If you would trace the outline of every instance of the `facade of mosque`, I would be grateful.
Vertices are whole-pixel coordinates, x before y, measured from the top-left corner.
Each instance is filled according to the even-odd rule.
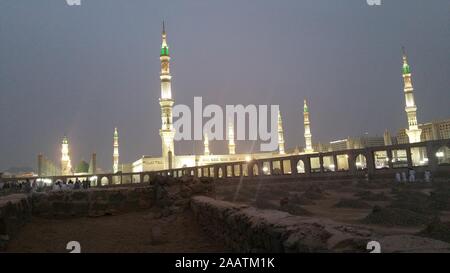
[[[258,159],[297,154],[336,151],[405,143],[414,143],[431,140],[446,139],[450,138],[450,120],[422,124],[418,124],[417,117],[417,107],[414,99],[411,69],[404,48],[402,59],[403,59],[402,74],[404,86],[405,105],[405,111],[407,115],[408,128],[400,130],[396,137],[392,137],[387,130],[382,137],[370,137],[366,135],[359,137],[351,137],[326,143],[313,143],[312,139],[310,117],[310,110],[306,100],[304,100],[303,111],[303,120],[305,144],[304,148],[285,150],[285,141],[281,114],[278,110],[277,134],[278,142],[278,150],[272,152],[236,153],[235,132],[233,121],[227,125],[228,154],[215,154],[210,148],[210,136],[203,134],[204,153],[199,155],[176,155],[174,142],[176,134],[173,119],[174,100],[171,86],[172,78],[170,67],[170,57],[166,31],[163,23],[162,40],[160,55],[161,67],[160,71],[161,93],[159,101],[161,112],[161,128],[159,132],[161,138],[162,152],[161,156],[152,156],[144,155],[136,161],[126,164],[119,164],[119,140],[117,127],[114,131],[113,142],[113,173],[122,172],[134,172],[157,171],[163,170],[187,167],[202,166],[211,164],[241,161],[249,161],[253,159]],[[69,175],[73,174],[69,150],[69,142],[65,136],[62,143],[61,175]],[[426,155],[419,153],[412,155],[416,161],[424,161]],[[91,164],[92,174],[97,172],[95,153]],[[443,153],[445,158],[450,152],[448,148]],[[41,157],[39,161],[40,166],[44,165]]]

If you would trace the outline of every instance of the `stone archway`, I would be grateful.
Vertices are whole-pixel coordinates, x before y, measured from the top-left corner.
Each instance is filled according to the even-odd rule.
[[[105,186],[109,185],[109,181],[108,177],[105,176],[101,178],[100,183],[101,186]]]
[[[367,160],[365,155],[361,154],[360,154],[355,158],[355,162],[354,163],[357,170],[363,170],[367,169]]]
[[[258,176],[259,174],[259,168],[257,164],[255,163],[252,168],[253,174],[253,176]]]
[[[445,165],[450,164],[450,148],[447,146],[442,146],[436,151],[435,155],[437,159],[439,165]]]
[[[300,159],[299,159],[297,163],[297,173],[302,174],[306,173],[304,161]]]

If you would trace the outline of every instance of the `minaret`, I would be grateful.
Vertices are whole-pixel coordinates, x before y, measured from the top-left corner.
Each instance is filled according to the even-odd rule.
[[[62,155],[61,160],[61,175],[65,176],[68,175],[72,175],[72,169],[70,157],[69,152],[69,147],[68,138],[65,136],[64,135],[62,142],[62,147],[61,151]]]
[[[164,169],[168,169],[172,168],[173,164],[174,154],[174,141],[175,131],[173,127],[172,106],[173,108],[174,101],[172,97],[171,87],[170,62],[169,49],[167,44],[165,28],[164,22],[163,21],[162,39],[162,43],[160,55],[161,67],[160,77],[161,83],[161,96],[160,100],[162,125],[160,130],[160,134],[162,141],[162,156],[164,164]]]
[[[407,128],[406,133],[409,139],[409,143],[416,143],[421,141],[421,132],[422,130],[418,128],[417,117],[416,113],[417,109],[414,98],[413,91],[413,87],[412,83],[410,66],[409,66],[406,53],[403,46],[403,66],[402,71],[404,83],[404,90],[406,105],[405,110],[407,114],[408,122],[408,130]]]
[[[385,146],[389,146],[392,145],[392,140],[391,135],[387,129],[386,129],[383,136],[384,138],[384,144]]]
[[[119,140],[118,131],[116,127],[114,130],[113,153],[113,173],[117,173],[119,170]]]
[[[285,154],[285,147],[284,136],[283,132],[282,119],[280,111],[278,111],[278,138],[279,154]]]
[[[313,148],[312,147],[312,137],[310,128],[309,111],[309,107],[308,109],[306,98],[304,101],[304,127],[305,133],[304,131],[305,143],[305,148],[304,152],[306,153],[310,153],[314,152]]]
[[[206,133],[204,136],[204,155],[206,156],[210,155],[209,145],[209,141],[208,136]]]
[[[91,158],[89,166],[89,174],[96,174],[97,169],[96,164],[96,153],[93,153],[91,156]]]
[[[234,130],[233,123],[231,122],[229,123],[228,132],[228,138],[229,142],[228,147],[230,156],[235,154],[235,149],[234,134]]]

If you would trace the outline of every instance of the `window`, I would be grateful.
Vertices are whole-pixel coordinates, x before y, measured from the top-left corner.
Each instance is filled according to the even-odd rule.
[[[337,163],[337,170],[340,171],[348,171],[349,169],[348,159],[348,155],[346,154],[336,155]]]
[[[335,171],[336,167],[335,165],[333,156],[324,156],[323,159],[323,163],[324,171],[327,172],[331,172]]]
[[[305,173],[305,169],[304,162],[301,160],[299,160],[297,164],[297,173],[301,174]]]
[[[321,172],[320,164],[320,160],[319,157],[312,157],[311,159],[310,157],[311,171],[312,173],[317,172]]]
[[[360,154],[361,155],[358,155],[356,159],[355,164],[357,170],[363,170],[367,168],[367,164],[366,157],[364,155]]]
[[[428,164],[428,160],[427,151],[426,147],[415,147],[411,148],[411,153],[412,165],[415,166],[427,166]]]
[[[407,152],[407,151],[403,149],[399,149],[397,150],[392,150],[392,162],[393,168],[401,168],[408,167]]]
[[[289,160],[283,160],[283,174],[290,174],[292,173],[291,168],[291,161]]]
[[[378,169],[384,169],[389,168],[389,159],[386,151],[375,151],[374,154],[375,168]]]

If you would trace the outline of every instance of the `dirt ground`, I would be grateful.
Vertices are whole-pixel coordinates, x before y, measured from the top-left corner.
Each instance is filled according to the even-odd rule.
[[[144,211],[120,215],[91,218],[79,218],[59,220],[38,218],[34,217],[8,245],[7,252],[33,253],[40,252],[58,253],[71,252],[65,248],[69,241],[78,241],[81,246],[81,252],[136,253],[187,252],[191,253],[202,252],[229,252],[224,246],[209,238],[204,234],[189,211],[182,214],[178,214],[160,218],[150,211]]]

